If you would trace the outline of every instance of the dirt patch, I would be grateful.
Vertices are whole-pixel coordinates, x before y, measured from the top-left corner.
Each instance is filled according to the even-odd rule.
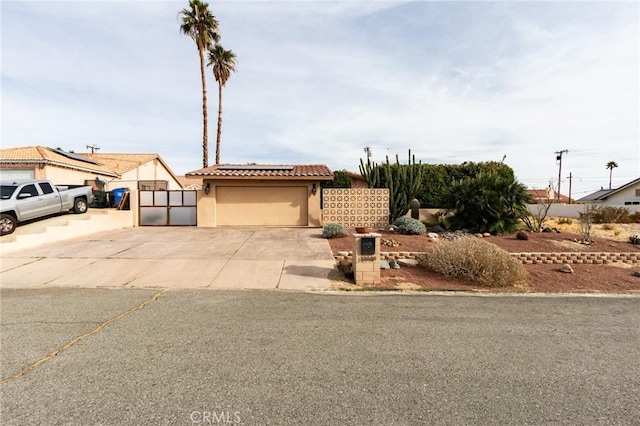
[[[525,265],[529,278],[528,284],[523,287],[502,289],[481,287],[462,279],[445,277],[424,267],[381,270],[381,289],[435,291],[512,292],[607,292],[640,293],[640,278],[633,275],[635,271],[640,271],[640,267],[621,263],[605,265],[571,265],[575,273],[569,274],[558,271],[562,265]],[[493,236],[483,239],[513,253],[536,252],[546,253],[567,252],[640,252],[640,246],[631,244],[625,240],[612,240],[593,236],[593,245],[579,244],[580,234],[563,231],[559,233],[529,233],[529,240],[524,241],[516,239],[514,235],[497,237]],[[380,245],[383,252],[425,252],[436,243],[426,235],[403,235],[387,231],[378,231],[384,240],[394,241],[392,245]],[[353,251],[353,238],[348,237],[328,240],[333,252]],[[357,287],[345,281],[340,281],[335,288],[354,289]]]

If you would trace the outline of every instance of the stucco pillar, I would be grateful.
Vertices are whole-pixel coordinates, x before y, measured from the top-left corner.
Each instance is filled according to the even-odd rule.
[[[381,283],[380,274],[380,250],[381,234],[375,233],[369,233],[365,234],[354,234],[353,249],[352,266],[356,285],[370,285]],[[368,244],[373,243],[373,254],[363,253],[363,239]]]

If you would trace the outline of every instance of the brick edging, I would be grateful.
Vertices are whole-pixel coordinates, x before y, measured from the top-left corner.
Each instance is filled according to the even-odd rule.
[[[533,252],[529,253],[511,253],[511,255],[517,258],[521,263],[525,264],[605,264],[617,262],[635,265],[640,265],[640,252],[626,252],[622,253],[598,252],[572,252],[542,253]],[[381,260],[414,259],[425,253],[421,252],[381,252]],[[337,263],[343,260],[351,260],[352,256],[351,250],[346,256],[341,254],[333,255]]]

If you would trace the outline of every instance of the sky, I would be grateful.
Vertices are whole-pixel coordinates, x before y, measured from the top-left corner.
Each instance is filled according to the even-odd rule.
[[[466,161],[503,161],[514,169],[517,179],[531,189],[557,185],[559,169],[555,151],[568,150],[562,157],[562,193],[568,194],[568,175],[572,176],[572,198],[578,198],[609,185],[608,161],[615,161],[613,188],[640,177],[640,3],[636,1],[416,1],[208,1],[220,25],[221,45],[237,54],[238,70],[223,87],[222,164],[326,164],[333,170],[358,171],[360,159],[366,158],[364,147],[369,147],[373,161],[407,161],[409,149],[424,164],[459,164]],[[177,175],[202,168],[202,98],[198,52],[193,41],[179,32],[178,13],[188,1],[0,1],[2,148],[37,145],[88,153],[87,145],[97,145],[101,152],[159,153]],[[218,87],[210,67],[207,71],[210,164],[214,164]]]

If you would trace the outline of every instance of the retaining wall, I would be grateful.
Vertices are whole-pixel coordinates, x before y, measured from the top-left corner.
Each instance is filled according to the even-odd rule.
[[[640,252],[611,253],[605,252],[561,252],[557,253],[510,253],[515,257],[523,264],[599,264],[624,263],[634,265],[640,265]],[[419,252],[380,252],[381,260],[414,259],[425,253]],[[341,252],[334,257],[338,263],[342,260],[351,260],[352,252]]]

